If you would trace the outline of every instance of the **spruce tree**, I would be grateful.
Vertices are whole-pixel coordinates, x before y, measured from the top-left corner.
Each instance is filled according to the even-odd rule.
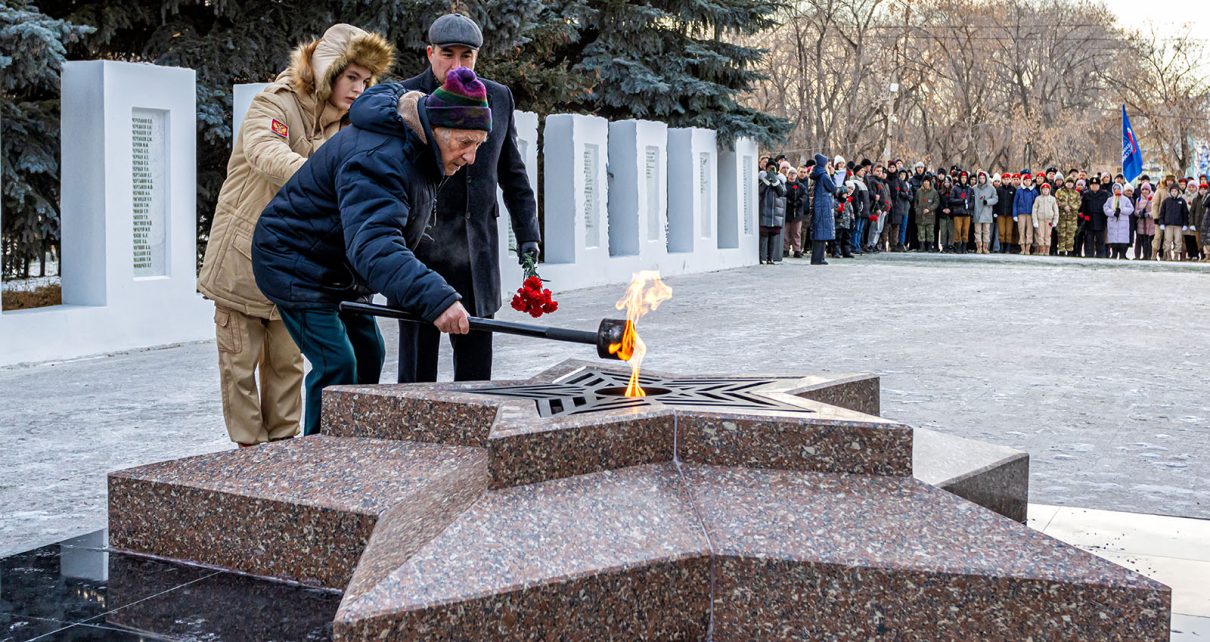
[[[10,0],[0,4],[0,115],[3,177],[3,275],[28,278],[30,262],[40,260],[45,270],[45,255],[59,242],[59,79],[67,45],[80,39],[89,29],[49,17],[27,2]]]
[[[544,114],[562,112],[588,112],[611,118],[647,118],[667,121],[670,125],[716,128],[724,141],[743,134],[767,143],[781,138],[790,124],[741,106],[736,99],[761,77],[752,67],[765,52],[729,42],[733,39],[773,26],[780,0],[652,0],[644,3],[615,0],[459,0],[437,4],[415,0],[222,0],[41,0],[44,13],[62,22],[93,26],[95,30],[69,52],[76,59],[107,58],[193,68],[197,71],[199,259],[231,149],[231,86],[236,83],[269,81],[287,65],[290,52],[297,44],[319,36],[332,23],[345,22],[387,35],[399,49],[395,74],[406,79],[427,67],[424,52],[428,25],[438,16],[455,9],[468,14],[482,26],[485,38],[478,71],[511,87],[519,108]]]

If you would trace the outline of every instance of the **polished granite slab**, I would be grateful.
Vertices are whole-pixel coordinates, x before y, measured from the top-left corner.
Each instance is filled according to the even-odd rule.
[[[833,382],[840,392],[830,393],[829,380],[819,377],[752,376],[738,378],[715,375],[684,377],[653,372],[644,374],[642,381],[653,393],[643,400],[618,397],[616,384],[624,385],[628,367],[568,360],[527,381],[354,386],[335,386],[324,390],[324,433],[348,437],[368,437],[462,445],[482,445],[487,448],[492,489],[543,481],[626,466],[681,460],[720,465],[741,465],[816,471],[895,475],[911,474],[912,428],[853,408],[877,411],[877,377],[844,377]],[[845,403],[841,407],[812,399],[812,395]]]
[[[310,588],[116,552],[108,548],[104,531],[0,559],[0,642],[24,642],[28,640],[232,640],[322,641],[331,639],[331,622],[340,602],[340,592]]]
[[[260,446],[158,463],[109,474],[109,525],[111,544],[115,549],[187,561],[336,589],[345,588],[381,514],[395,506],[438,498],[435,509],[417,517],[432,523],[416,530],[421,538],[435,532],[462,510],[486,485],[486,458],[480,449],[393,440],[347,439],[315,435]]]
[[[556,625],[564,639],[591,639],[605,631],[618,639],[703,639],[709,614],[709,546],[673,464],[631,467],[491,492],[402,565],[379,577],[373,586],[353,580],[365,589],[347,592],[335,622],[337,640],[366,640],[396,632],[404,638],[446,640],[536,639]]]
[[[719,561],[715,585],[715,633],[725,639],[750,637],[802,640],[839,639],[1020,639],[1044,630],[1049,640],[1166,640],[1171,596],[1167,587],[912,478],[812,474],[770,470],[692,466],[683,473]]]

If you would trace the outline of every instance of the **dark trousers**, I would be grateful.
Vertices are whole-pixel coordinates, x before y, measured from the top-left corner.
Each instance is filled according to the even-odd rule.
[[[781,261],[783,249],[781,241],[781,227],[764,226],[760,226],[759,247],[759,259],[762,263],[768,261]]]
[[[1149,261],[1152,257],[1152,251],[1153,235],[1136,234],[1135,255],[1136,259],[1141,258]]]
[[[866,225],[868,219],[859,216],[854,222],[854,229],[850,241],[851,250],[857,253],[861,253],[863,248]]]
[[[1111,253],[1111,258],[1118,259],[1127,259],[1126,254],[1129,247],[1129,243],[1115,243],[1110,245]]]
[[[441,334],[435,325],[400,322],[398,382],[402,383],[437,382]],[[482,381],[491,379],[493,350],[492,345],[492,332],[472,332],[465,335],[450,335],[450,341],[453,351],[454,381]]]
[[[851,248],[851,239],[850,230],[846,228],[838,228],[836,231],[836,251],[835,256],[840,257],[852,257]]]
[[[811,242],[811,264],[816,265],[825,263],[825,255],[826,241],[817,240]]]
[[[278,306],[285,328],[313,367],[305,380],[306,398],[304,418],[304,436],[320,433],[321,393],[325,387],[335,385],[374,384],[379,382],[385,356],[384,342],[374,318],[365,315],[342,313],[333,308],[294,308]]]
[[[1084,257],[1103,257],[1103,244],[1100,239],[1103,232],[1087,228],[1084,234]]]
[[[1200,248],[1198,242],[1198,236],[1194,235],[1184,235],[1183,238],[1186,254],[1189,259],[1197,259],[1200,255]]]

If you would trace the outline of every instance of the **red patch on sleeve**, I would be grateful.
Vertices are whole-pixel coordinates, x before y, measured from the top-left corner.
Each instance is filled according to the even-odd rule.
[[[288,126],[280,121],[275,119],[271,120],[271,131],[275,134],[283,138],[288,138]]]

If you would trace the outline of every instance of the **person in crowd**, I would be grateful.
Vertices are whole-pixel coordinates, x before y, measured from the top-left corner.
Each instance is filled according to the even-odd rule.
[[[832,161],[832,178],[834,183],[838,188],[842,186],[849,177],[845,160],[841,155],[836,155]]]
[[[276,195],[261,215],[252,238],[252,263],[257,284],[269,300],[275,303],[292,338],[313,366],[306,379],[305,426],[309,435],[320,431],[321,390],[330,385],[379,383],[385,354],[384,344],[375,319],[341,311],[341,302],[363,300],[376,292],[384,294],[389,304],[413,313],[443,333],[469,333],[469,316],[458,291],[416,257],[415,249],[432,240],[429,235],[439,187],[444,179],[473,164],[493,125],[487,90],[470,69],[460,67],[450,71],[444,84],[432,94],[402,90],[397,82],[370,87],[349,109],[350,124],[317,150]]]
[[[804,215],[801,228],[801,239],[800,244],[805,255],[811,246],[811,227],[813,211],[813,184],[811,180],[811,176],[816,163],[815,159],[810,159],[799,167],[799,176],[800,182],[805,190],[804,199]]]
[[[766,264],[771,265],[780,260],[783,248],[775,246],[785,219],[787,200],[786,176],[779,172],[777,163],[771,160],[766,166],[766,170],[761,174],[758,189],[758,197],[760,204],[759,240],[760,238],[759,259],[762,265]]]
[[[1105,221],[1104,206],[1109,196],[1108,192],[1102,189],[1101,180],[1091,180],[1088,189],[1082,196],[1081,213],[1084,224],[1084,251],[1083,256],[1090,257],[1104,258],[1103,238],[1105,227]]]
[[[894,221],[890,221],[891,197],[885,166],[879,165],[873,168],[869,180],[867,181],[871,196],[871,215],[875,228],[871,230],[869,247],[872,251],[877,252],[887,249],[888,228],[890,228],[890,236],[896,235],[898,230],[894,225]]]
[[[225,181],[221,187],[198,283],[199,292],[215,303],[215,323],[223,415],[230,440],[244,447],[296,436],[302,414],[303,357],[275,305],[258,288],[253,272],[250,245],[253,231],[264,207],[317,149],[340,130],[352,103],[393,65],[394,47],[383,37],[344,23],[331,26],[320,38],[296,48],[289,67],[253,99],[235,139]]]
[[[1199,184],[1199,192],[1202,196],[1200,201],[1201,211],[1201,215],[1193,221],[1197,228],[1199,235],[1201,246],[1201,254],[1203,262],[1210,262],[1210,184],[1204,181]]]
[[[1075,234],[1078,223],[1078,216],[1081,200],[1080,194],[1075,187],[1075,181],[1072,173],[1068,173],[1064,180],[1063,186],[1058,189],[1055,196],[1059,211],[1058,233],[1057,238],[1059,253],[1064,256],[1075,256]]]
[[[1182,196],[1182,191],[1177,183],[1174,182],[1168,186],[1168,196],[1162,203],[1157,213],[1157,222],[1159,226],[1159,234],[1163,234],[1163,258],[1170,261],[1180,261],[1183,250],[1183,233],[1189,224],[1190,213],[1187,202]]]
[[[1156,200],[1152,192],[1152,186],[1145,181],[1140,188],[1140,195],[1136,205],[1136,230],[1134,255],[1136,260],[1152,260],[1152,240],[1157,230],[1155,214],[1155,206]]]
[[[852,212],[852,223],[850,227],[851,239],[851,253],[858,255],[864,254],[864,244],[869,222],[871,198],[865,178],[871,164],[868,159],[864,159],[861,163],[854,166],[851,174],[853,207]]]
[[[784,236],[783,246],[785,254],[791,255],[795,258],[803,258],[803,249],[801,245],[801,232],[807,199],[807,185],[800,181],[797,168],[790,167],[786,173],[786,195]]]
[[[998,201],[995,208],[997,228],[996,233],[1001,253],[1011,253],[1014,242],[1014,234],[1016,229],[1013,217],[1015,194],[1020,184],[1020,175],[1005,173],[1001,175],[1001,184],[998,190]]]
[[[996,187],[989,182],[987,173],[979,170],[973,196],[974,207],[972,220],[975,232],[976,254],[988,254],[990,250],[991,238],[991,229],[994,218],[994,209],[998,202],[999,196]]]
[[[953,238],[953,222],[949,200],[954,185],[955,184],[947,172],[946,174],[939,174],[939,181],[938,190],[941,201],[937,214],[936,244],[940,253],[947,253],[952,250]]]
[[[1029,255],[1034,241],[1033,204],[1037,197],[1038,193],[1034,187],[1032,174],[1026,172],[1021,175],[1022,184],[1014,193],[1013,218],[1017,225],[1020,248],[1020,254]]]
[[[845,182],[837,187],[836,198],[836,205],[834,213],[836,234],[836,249],[833,258],[853,258],[851,237],[854,217],[854,194],[857,188],[853,180]]]
[[[474,316],[492,318],[502,306],[498,217],[506,210],[516,239],[518,263],[539,259],[541,234],[538,223],[536,200],[517,140],[514,118],[515,100],[509,87],[480,77],[488,93],[493,125],[486,142],[478,152],[477,162],[447,179],[439,191],[431,236],[433,242],[417,248],[417,258],[439,274],[461,295],[463,304]],[[415,76],[399,83],[397,92],[418,91],[433,95],[452,69],[462,67],[475,71],[483,38],[480,28],[471,18],[456,12],[439,16],[428,29],[427,67]],[[403,383],[437,381],[442,336],[432,325],[399,322],[397,377]],[[493,360],[493,333],[478,332],[448,337],[453,353],[453,377],[455,381],[491,380]],[[392,97],[382,93],[375,97],[387,104]]]
[[[1168,196],[1171,187],[1178,184],[1174,174],[1167,174],[1161,183],[1155,190],[1153,196],[1155,203],[1153,210],[1158,222],[1161,208],[1163,202]],[[1164,259],[1166,254],[1164,245],[1165,235],[1161,231],[1157,231],[1153,243],[1153,254],[1157,260]]]
[[[1204,213],[1202,209],[1203,194],[1199,194],[1197,181],[1188,177],[1182,197],[1186,202],[1190,211],[1190,220],[1187,230],[1183,230],[1184,254],[1186,260],[1195,261],[1200,260],[1200,244],[1198,243],[1197,226],[1200,222],[1201,216]]]
[[[1076,232],[1073,240],[1074,256],[1082,256],[1085,248],[1085,234],[1087,226],[1083,212],[1083,199],[1088,190],[1088,180],[1081,178],[1076,180],[1076,191],[1080,195],[1081,201],[1080,209],[1077,213],[1077,221]]]
[[[1106,242],[1112,250],[1112,258],[1121,259],[1126,259],[1126,251],[1129,246],[1130,226],[1130,216],[1135,211],[1129,193],[1125,190],[1123,184],[1115,182],[1111,184],[1112,195],[1106,201],[1103,207],[1103,211],[1106,217]]]
[[[933,187],[933,179],[930,175],[923,179],[921,189],[917,192],[915,200],[916,220],[918,228],[917,233],[920,244],[917,251],[924,252],[933,252],[938,247],[934,244],[936,219],[941,203],[939,192]]]
[[[1059,222],[1059,212],[1056,197],[1051,194],[1051,187],[1049,183],[1044,183],[1039,187],[1039,192],[1033,203],[1030,219],[1033,230],[1033,240],[1036,246],[1034,254],[1044,256],[1048,255],[1051,238],[1051,228]]]
[[[836,239],[836,231],[834,217],[835,197],[837,188],[832,179],[828,161],[825,155],[817,153],[814,158],[814,165],[811,176],[812,184],[812,215],[811,226],[812,244],[811,265],[826,265],[825,254],[826,243]]]
[[[903,228],[908,224],[913,198],[914,189],[905,170],[897,170],[896,178],[891,196],[892,200],[892,220],[896,233],[892,236],[895,240],[897,251],[905,251],[906,247],[903,242],[904,234]]]
[[[915,207],[915,196],[923,186],[923,182],[928,173],[925,163],[918,161],[913,168],[913,172],[909,180],[909,212],[907,221],[901,225],[899,242],[901,251],[907,251],[910,247],[921,248],[922,244],[915,235],[918,231],[916,220],[918,213]]]

